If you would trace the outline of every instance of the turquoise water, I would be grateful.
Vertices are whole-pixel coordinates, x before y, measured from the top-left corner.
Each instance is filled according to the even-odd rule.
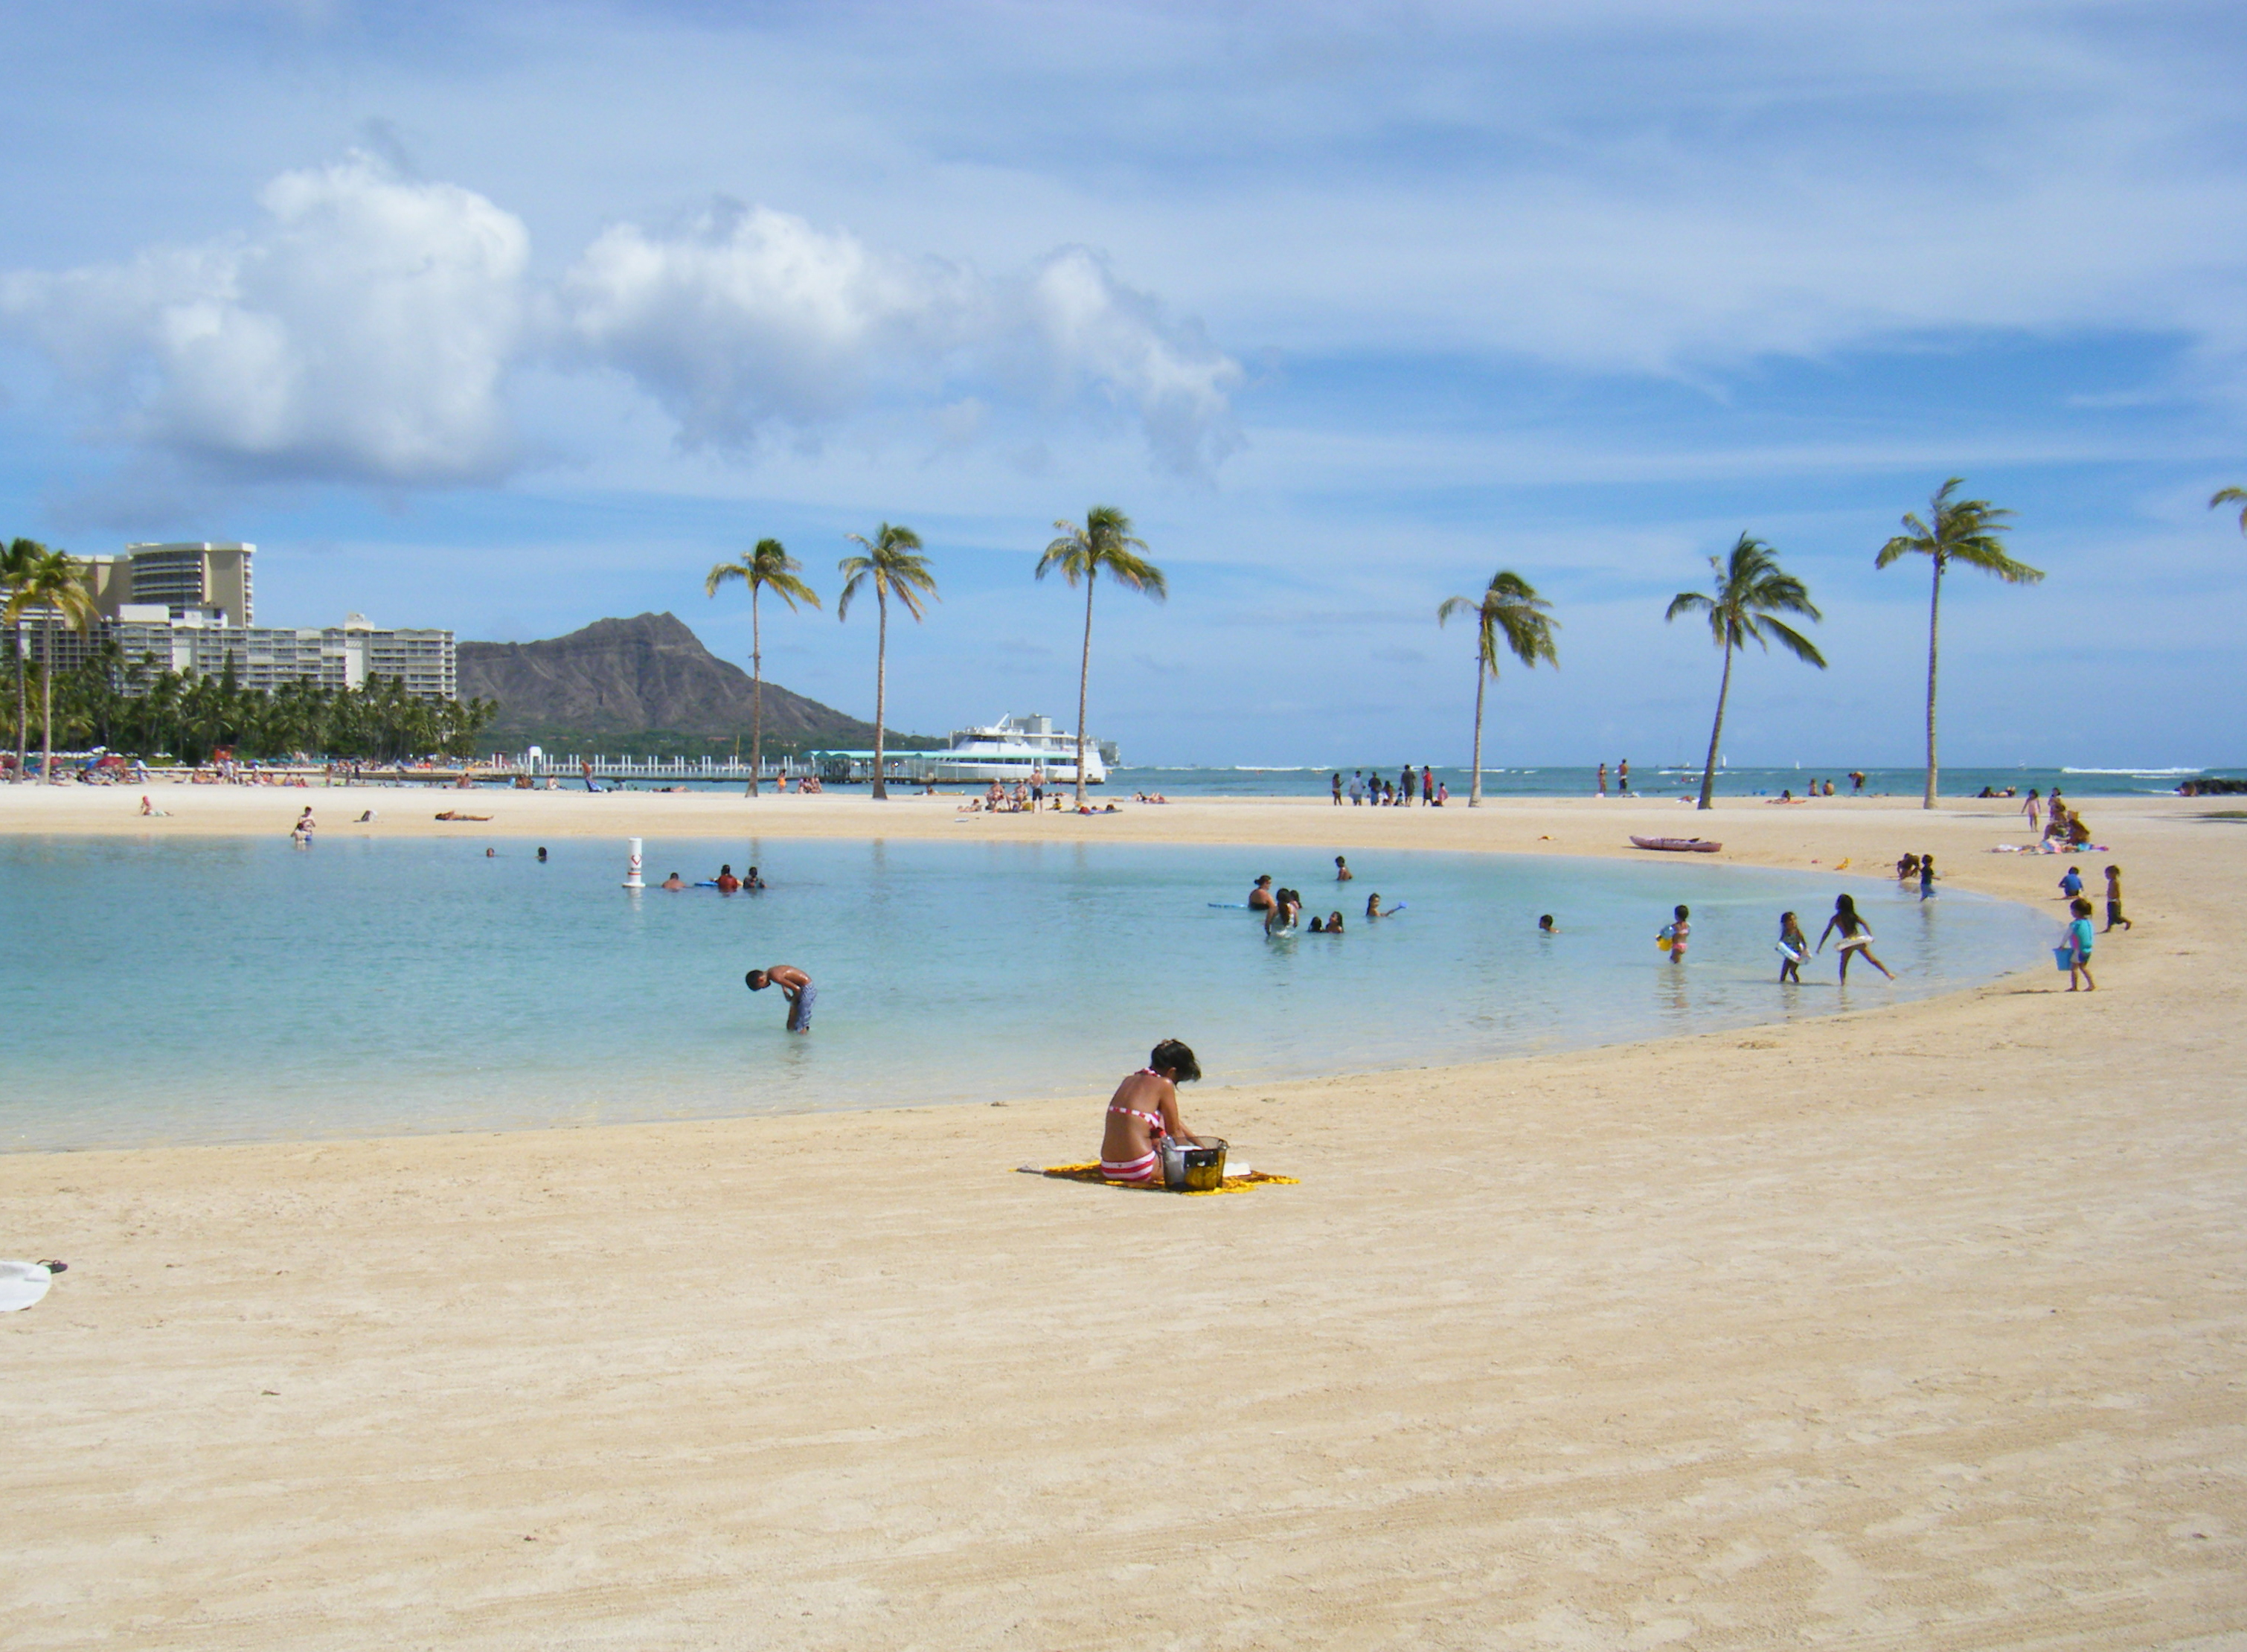
[[[759,895],[620,891],[622,843],[562,843],[542,865],[529,845],[329,840],[299,851],[283,840],[15,840],[0,843],[0,1000],[10,1007],[0,1070],[0,1145],[17,1150],[519,1127],[1104,1092],[1162,1036],[1191,1042],[1214,1082],[1431,1064],[1723,1027],[1920,997],[2045,961],[2056,918],[1950,891],[1923,905],[1878,883],[1850,883],[1900,980],[1834,982],[1831,950],[1800,990],[1774,985],[1776,914],[1794,907],[1814,939],[1838,886],[1830,879],[1670,860],[1647,863],[1365,851],[1354,884],[1335,885],[1329,855],[1217,848],[905,843],[651,842],[648,877],[759,864],[774,887]],[[1350,915],[1345,934],[1267,940],[1248,912],[1218,909],[1264,870]],[[781,994],[745,991],[745,969],[782,961],[808,969],[821,993],[810,1036],[786,1035]],[[1672,966],[1651,939],[1677,901],[1694,908],[1690,959]],[[1374,890],[1408,911],[1373,925],[1358,917]],[[1542,911],[1558,916],[1557,939],[1534,932]]]

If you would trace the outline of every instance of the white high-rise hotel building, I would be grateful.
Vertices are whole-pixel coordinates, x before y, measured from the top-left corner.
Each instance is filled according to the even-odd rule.
[[[263,627],[254,625],[253,545],[236,543],[172,543],[129,545],[121,555],[82,559],[99,624],[91,637],[58,630],[55,638],[55,666],[70,670],[103,640],[115,640],[127,666],[218,677],[231,661],[238,683],[260,693],[306,679],[324,689],[363,686],[371,676],[403,679],[408,692],[427,698],[457,699],[456,642],[448,630],[382,628],[353,613],[341,625],[318,629]],[[38,659],[40,626],[27,635],[28,652]]]

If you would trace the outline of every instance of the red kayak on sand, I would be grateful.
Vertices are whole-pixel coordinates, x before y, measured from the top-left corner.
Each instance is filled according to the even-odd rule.
[[[1635,846],[1644,850],[1684,852],[1713,853],[1722,850],[1722,843],[1697,838],[1656,837],[1633,836],[1629,839]]]

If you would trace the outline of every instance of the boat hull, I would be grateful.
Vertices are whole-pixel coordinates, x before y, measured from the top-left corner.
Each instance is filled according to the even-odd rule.
[[[1635,846],[1644,850],[1671,852],[1715,853],[1722,850],[1721,842],[1694,838],[1649,837],[1632,835],[1630,840]]]

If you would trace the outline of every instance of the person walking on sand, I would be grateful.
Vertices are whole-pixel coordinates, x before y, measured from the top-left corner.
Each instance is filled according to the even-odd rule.
[[[2127,930],[2134,926],[2124,914],[2121,881],[2123,873],[2119,866],[2111,864],[2105,868],[2107,913],[2106,932],[2110,932],[2118,924]]]
[[[1620,760],[1617,768],[1617,792],[1619,795],[1629,794],[1629,763],[1628,759]]]
[[[1100,1168],[1104,1180],[1138,1186],[1153,1183],[1160,1172],[1162,1141],[1167,1138],[1201,1146],[1201,1140],[1188,1129],[1180,1114],[1177,1085],[1199,1080],[1202,1076],[1193,1051],[1179,1041],[1168,1038],[1153,1048],[1147,1065],[1124,1078],[1106,1109]]]
[[[2031,787],[2021,811],[2027,818],[2033,836],[2039,832],[2039,819],[2041,804],[2038,788]]]
[[[789,1004],[785,1027],[789,1033],[808,1034],[810,1029],[812,1011],[816,1001],[816,987],[808,974],[796,966],[780,965],[762,969],[753,969],[745,973],[745,984],[751,992],[761,992],[769,986],[779,986]]]
[[[1596,795],[1602,798],[1608,796],[1608,763],[1603,760],[1598,764],[1596,788]]]
[[[1335,771],[1331,777],[1332,804],[1335,807],[1342,806],[1342,782],[1338,771]]]
[[[1837,897],[1834,911],[1821,935],[1816,951],[1821,954],[1826,941],[1837,928],[1841,931],[1839,980],[1845,984],[1852,954],[1859,952],[1887,978],[1894,980],[1893,973],[1869,949],[1875,938],[1867,923],[1857,912],[1852,897],[1845,893]]]
[[[1363,770],[1355,771],[1348,789],[1351,805],[1355,807],[1363,806],[1364,800],[1364,789]]]
[[[1431,807],[1435,804],[1433,772],[1431,766],[1422,765],[1420,781],[1423,807]]]
[[[2070,918],[2062,932],[2059,947],[2070,952],[2070,991],[2096,990],[2089,963],[2095,939],[2091,920],[2093,910],[2089,899],[2079,897],[2071,901]]]

